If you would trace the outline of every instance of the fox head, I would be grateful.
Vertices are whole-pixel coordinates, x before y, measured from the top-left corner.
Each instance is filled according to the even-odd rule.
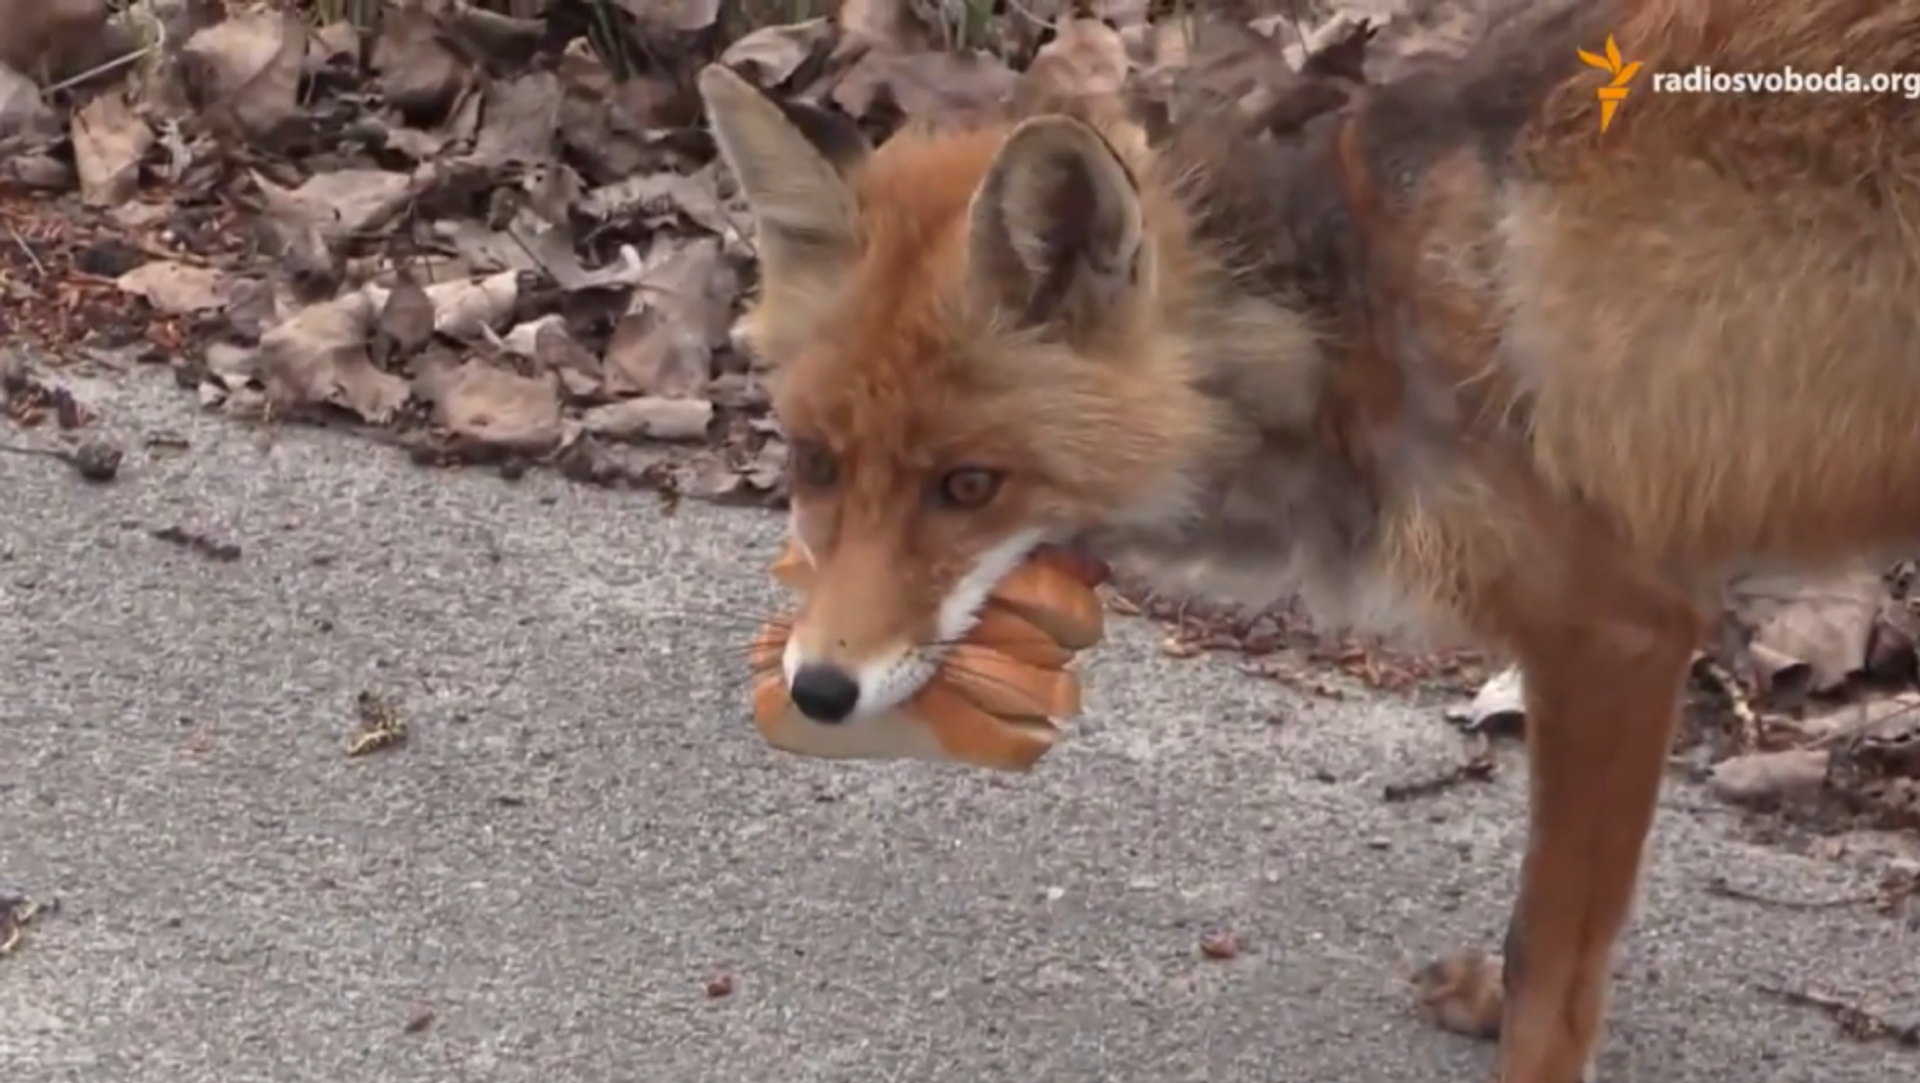
[[[755,219],[762,283],[744,335],[771,368],[773,408],[790,445],[791,532],[815,567],[814,584],[797,616],[783,664],[796,703],[815,720],[834,722],[887,710],[912,695],[937,667],[944,647],[965,635],[993,586],[1036,548],[1132,515],[1163,514],[1184,497],[1184,460],[1209,429],[1209,403],[1193,386],[1190,358],[1160,324],[1180,238],[1163,226],[1168,199],[1142,180],[1152,168],[1143,139],[1063,115],[944,133],[906,130],[873,149],[844,116],[770,98],[728,69],[715,65],[698,81],[719,149]]]

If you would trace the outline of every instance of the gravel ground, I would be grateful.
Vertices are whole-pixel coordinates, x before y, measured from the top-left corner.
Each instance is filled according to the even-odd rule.
[[[328,433],[286,432],[269,446],[234,425],[200,416],[162,377],[81,387],[131,450],[120,482],[90,488],[48,460],[0,455],[0,640],[10,647],[0,713],[0,888],[61,901],[0,964],[0,1078],[88,1083],[400,1083],[404,1081],[1095,1083],[1426,1083],[1487,1078],[1492,1050],[1422,1028],[1410,1010],[1404,975],[1426,957],[1498,933],[1521,842],[1525,777],[1511,764],[1491,783],[1389,805],[1381,787],[1436,772],[1461,754],[1436,712],[1389,700],[1309,701],[1215,659],[1168,660],[1151,625],[1123,620],[1089,667],[1090,716],[1079,735],[1030,777],[1010,780],[931,767],[807,763],[766,750],[743,718],[740,655],[750,620],[776,601],[762,571],[780,537],[778,517],[608,494],[536,474],[513,484],[480,471],[425,473],[392,451]],[[1915,1072],[1915,1053],[1841,1038],[1832,1019],[1762,992],[1768,983],[1841,995],[1896,1020],[1920,1019],[1920,933],[1862,907],[1797,911],[1708,894],[1714,877],[1775,897],[1819,899],[1863,890],[1844,867],[1743,843],[1737,817],[1678,782],[1669,791],[1643,916],[1623,960],[1606,1081],[1880,1083]],[[388,695],[411,722],[406,746],[359,760],[344,757],[358,692]],[[241,548],[227,561],[152,536],[169,526]],[[1242,944],[1237,958],[1209,960],[1197,945],[1224,930]],[[186,436],[189,449],[163,456],[140,445],[159,432]]]

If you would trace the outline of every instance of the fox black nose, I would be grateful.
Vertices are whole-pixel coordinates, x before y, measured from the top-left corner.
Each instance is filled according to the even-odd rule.
[[[840,667],[829,664],[807,664],[799,667],[792,680],[789,691],[794,703],[806,717],[821,723],[840,723],[852,714],[860,696],[860,685]]]

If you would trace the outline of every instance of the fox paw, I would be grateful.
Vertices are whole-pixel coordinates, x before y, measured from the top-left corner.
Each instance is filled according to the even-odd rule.
[[[1500,956],[1476,951],[1466,951],[1443,957],[1421,968],[1412,978],[1420,1011],[1429,1024],[1447,1031],[1482,1040],[1493,1040],[1499,1036],[1503,1010],[1503,964]]]

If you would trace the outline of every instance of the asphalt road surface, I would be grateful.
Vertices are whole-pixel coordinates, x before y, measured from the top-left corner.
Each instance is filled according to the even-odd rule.
[[[1491,1048],[1424,1029],[1411,1012],[1405,975],[1428,956],[1498,934],[1521,843],[1523,776],[1393,805],[1380,791],[1454,763],[1458,740],[1429,704],[1305,699],[1221,661],[1167,659],[1152,626],[1116,619],[1111,643],[1089,659],[1090,720],[1069,746],[1017,781],[926,766],[824,765],[770,752],[744,719],[740,670],[749,623],[777,599],[763,572],[779,541],[777,516],[686,506],[670,518],[649,498],[600,492],[550,478],[417,470],[395,451],[327,433],[287,432],[271,445],[194,407],[159,376],[81,387],[131,449],[121,481],[93,488],[45,460],[0,454],[0,888],[61,902],[0,965],[0,1080],[91,1083],[551,1083],[1478,1083],[1490,1077]],[[1669,787],[1643,916],[1624,955],[1604,1078],[1612,1083],[1882,1083],[1920,1073],[1920,1053],[1844,1039],[1828,1016],[1763,992],[1768,984],[1840,995],[1899,1021],[1920,1019],[1920,933],[1860,906],[1796,911],[1708,894],[1713,877],[1777,898],[1823,900],[1859,892],[1865,872],[1745,842],[1738,818],[1679,782]],[[363,688],[391,696],[411,723],[408,745],[360,760],[342,755]],[[229,562],[151,536],[171,526],[242,547]],[[1238,958],[1205,959],[1197,943],[1219,929],[1239,938]],[[138,441],[169,431],[191,448],[162,456]]]

